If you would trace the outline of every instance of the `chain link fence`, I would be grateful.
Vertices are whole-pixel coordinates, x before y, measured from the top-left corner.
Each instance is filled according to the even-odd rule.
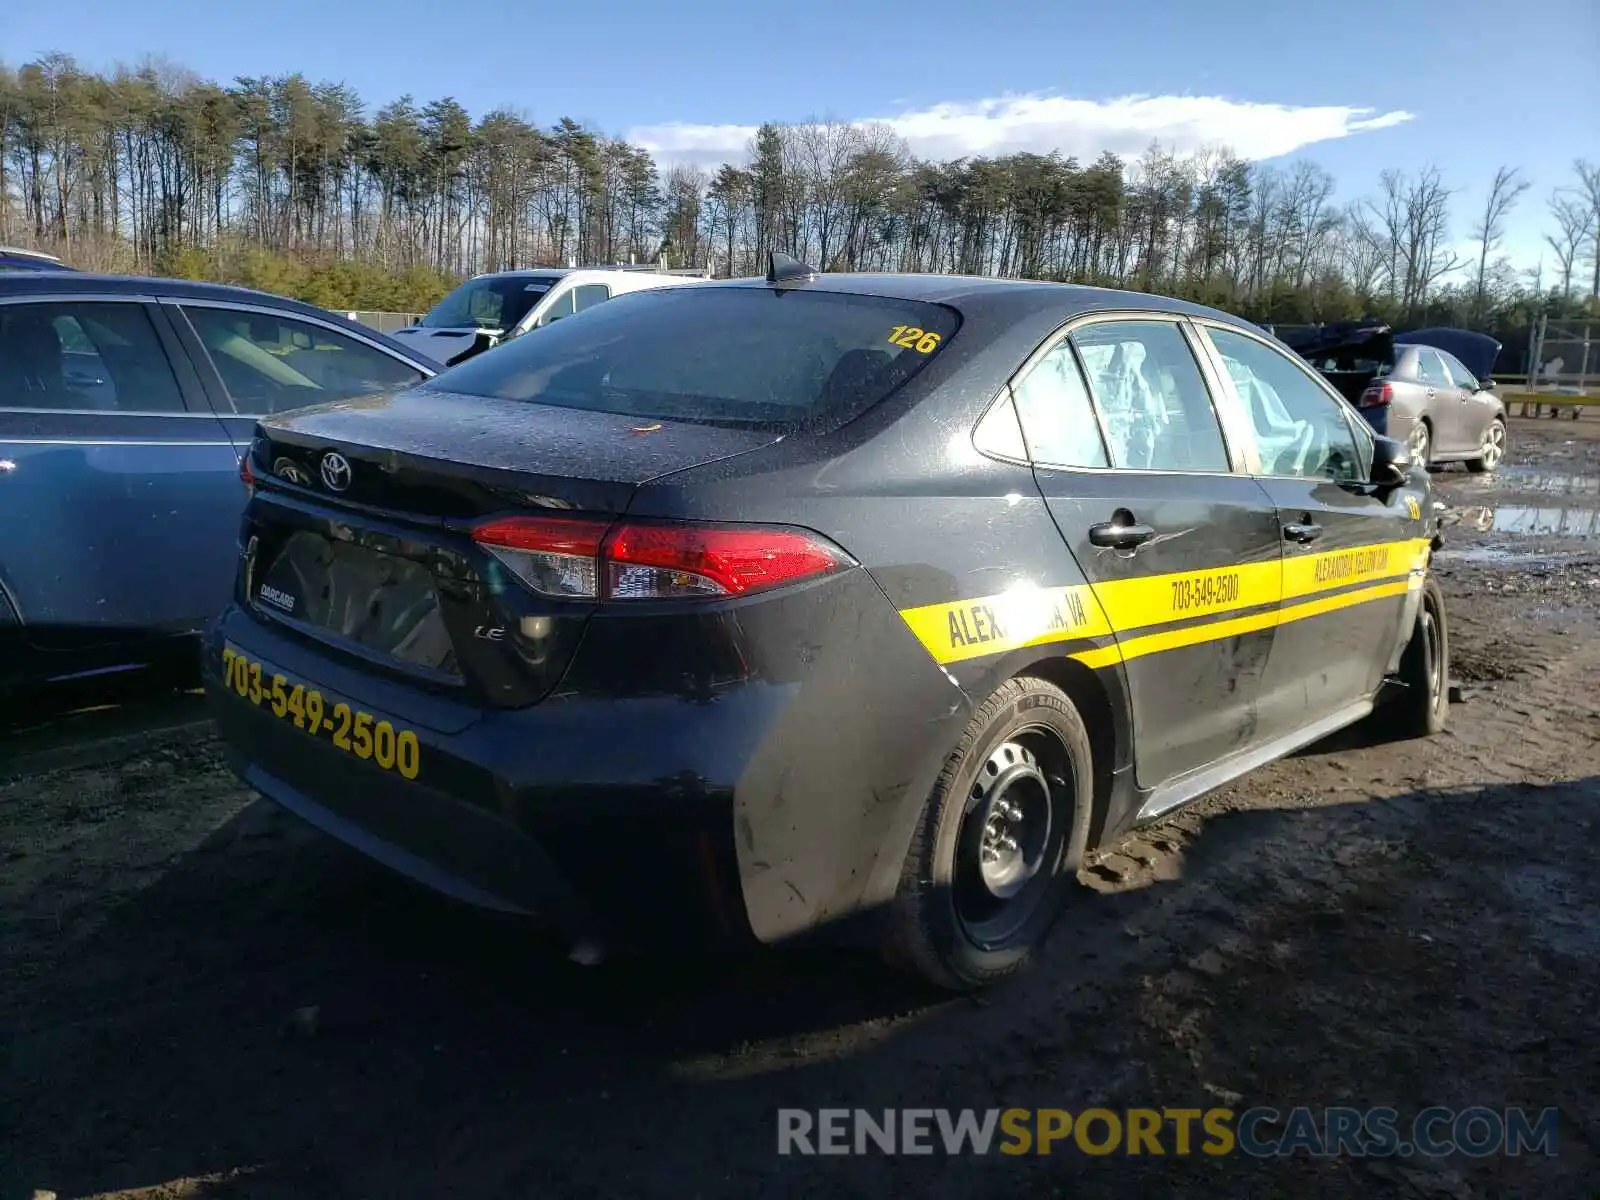
[[[1600,321],[1592,319],[1551,319],[1545,315],[1533,330],[1527,360],[1526,390],[1505,399],[1518,405],[1514,410],[1520,416],[1565,415],[1577,420],[1583,407],[1600,404]]]
[[[345,310],[343,315],[379,332],[388,334],[415,324],[420,320],[422,314],[392,312],[360,311]]]
[[[1527,385],[1530,390],[1550,390],[1562,393],[1584,395],[1600,389],[1600,321],[1589,319],[1552,320],[1546,317],[1541,319],[1535,331]]]

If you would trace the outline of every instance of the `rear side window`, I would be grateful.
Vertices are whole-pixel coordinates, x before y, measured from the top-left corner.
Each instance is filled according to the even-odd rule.
[[[741,286],[665,288],[634,292],[597,307],[580,322],[562,322],[459,365],[436,378],[435,386],[448,391],[646,418],[666,418],[742,426],[782,427],[843,422],[885,397],[940,353],[958,326],[957,314],[943,306],[873,297]]]
[[[0,407],[118,412],[183,412],[181,389],[156,331],[143,307],[136,303],[94,302],[0,304]]]
[[[1064,340],[1046,354],[1013,387],[1017,410],[1032,461],[1040,465],[1094,468],[1107,467],[1106,453],[1087,388],[1069,344]]]
[[[379,349],[311,323],[255,311],[193,306],[183,308],[218,372],[238,413],[267,414],[406,386],[421,381],[424,373]]]
[[[1192,472],[1228,472],[1231,466],[1207,387],[1182,332],[1175,323],[1164,321],[1117,321],[1092,324],[1072,334],[1105,422],[1112,464],[1116,468]]]

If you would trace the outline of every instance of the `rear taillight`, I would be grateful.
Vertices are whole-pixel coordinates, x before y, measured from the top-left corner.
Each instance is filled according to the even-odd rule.
[[[506,518],[474,528],[472,538],[497,558],[530,589],[547,597],[598,598],[600,548],[607,528],[605,524],[582,519],[552,517],[546,518]]]
[[[246,492],[247,499],[253,496],[254,487],[256,482],[251,462],[251,451],[247,449],[245,453],[240,457],[238,474]]]
[[[770,527],[631,522],[618,524],[565,517],[515,517],[493,521],[474,529],[472,537],[533,591],[545,596],[625,601],[742,596],[826,575],[849,565],[848,557],[820,537],[800,530]]]
[[[1393,398],[1393,388],[1388,382],[1373,384],[1366,388],[1362,394],[1359,403],[1359,407],[1378,407],[1391,405]]]

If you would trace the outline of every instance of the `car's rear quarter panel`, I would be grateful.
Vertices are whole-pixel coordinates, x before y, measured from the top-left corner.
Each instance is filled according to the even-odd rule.
[[[1056,529],[1028,466],[984,457],[972,447],[972,429],[1011,372],[1058,322],[1035,312],[999,310],[982,319],[967,318],[959,337],[904,390],[843,429],[819,439],[794,438],[750,455],[673,475],[639,489],[632,514],[794,524],[826,534],[867,568],[852,586],[823,592],[809,612],[770,602],[753,606],[740,625],[756,655],[796,666],[794,697],[735,784],[734,804],[738,862],[757,935],[767,941],[879,908],[892,897],[916,822],[936,778],[978,702],[1011,676],[1041,661],[1065,664],[1063,643],[1018,648],[999,640],[993,651],[942,663],[913,633],[900,611],[993,596],[1018,583],[1060,587],[1084,582]],[[1100,672],[1109,720],[1126,733],[1126,711],[1117,668]]]

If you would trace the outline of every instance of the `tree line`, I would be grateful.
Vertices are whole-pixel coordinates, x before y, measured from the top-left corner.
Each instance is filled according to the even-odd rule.
[[[521,266],[662,260],[730,275],[757,273],[773,248],[831,271],[945,271],[1078,281],[1179,295],[1263,321],[1300,322],[1374,315],[1401,322],[1466,324],[1512,335],[1538,311],[1600,311],[1600,165],[1581,160],[1547,195],[1546,255],[1538,272],[1519,272],[1499,251],[1507,219],[1531,187],[1513,167],[1496,173],[1485,203],[1456,228],[1452,184],[1436,167],[1381,172],[1373,195],[1338,204],[1333,176],[1306,160],[1285,167],[1247,162],[1221,148],[1183,157],[1156,145],[1132,160],[1024,153],[941,162],[919,160],[889,127],[827,121],[761,125],[744,159],[709,170],[657,164],[647,150],[564,119],[545,127],[504,109],[474,119],[456,100],[401,97],[371,112],[352,88],[294,74],[217,83],[164,63],[95,73],[55,53],[0,73],[0,241],[52,247],[78,266],[226,279],[294,294],[334,307],[423,307],[463,274]],[[1463,233],[1477,252],[1462,256]]]

